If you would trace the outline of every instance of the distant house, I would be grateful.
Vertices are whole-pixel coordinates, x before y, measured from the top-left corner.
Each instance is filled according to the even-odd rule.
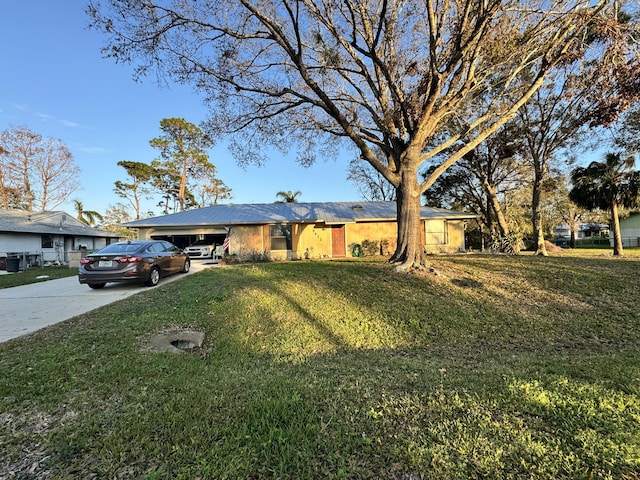
[[[93,250],[99,248],[119,238],[118,234],[90,227],[62,211],[31,212],[27,211],[0,209],[0,269],[6,269],[6,257],[20,257],[22,265],[40,265],[50,262],[68,263],[70,252],[85,249]]]
[[[633,213],[628,217],[620,220],[620,230],[623,247],[640,247],[640,212]],[[610,238],[610,243],[613,247],[613,238]]]
[[[287,203],[218,205],[124,223],[125,227],[136,228],[140,239],[166,239],[183,248],[196,240],[210,240],[219,245],[223,243],[226,236],[231,232],[228,252],[239,256],[268,252],[273,259],[336,258],[351,256],[358,253],[359,249],[365,242],[381,245],[384,253],[393,252],[397,246],[396,202],[326,202],[321,203]],[[477,218],[477,215],[428,207],[421,207],[422,239],[429,253],[465,251],[465,221]]]
[[[602,237],[606,238],[609,234],[609,225],[596,223],[590,222],[592,223],[580,223],[576,232],[576,240],[595,237]],[[569,225],[565,224],[555,227],[555,238],[557,243],[564,241],[569,242],[571,237],[571,231]]]

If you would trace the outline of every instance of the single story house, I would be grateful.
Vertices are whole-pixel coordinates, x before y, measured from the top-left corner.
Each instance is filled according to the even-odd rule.
[[[36,212],[8,209],[0,209],[0,270],[6,270],[6,258],[19,258],[23,268],[27,265],[43,265],[47,263],[59,262],[65,264],[69,262],[71,253],[80,251],[84,249],[92,250],[100,248],[117,239],[121,236],[115,233],[91,227],[62,211],[52,211]]]
[[[640,247],[640,212],[636,212],[625,218],[620,220],[620,230],[623,247]],[[613,245],[613,239],[611,235],[610,240],[611,247]]]
[[[609,234],[609,225],[596,223],[578,223],[575,238],[579,240],[584,238],[601,237],[607,237]],[[571,236],[571,230],[568,224],[563,224],[555,227],[555,238],[568,240]]]
[[[229,236],[228,253],[240,257],[268,253],[272,259],[327,258],[347,257],[358,253],[359,247],[368,242],[379,246],[383,254],[395,251],[397,235],[397,216],[396,203],[383,201],[367,202],[349,202],[296,203],[242,204],[225,204],[190,210],[183,212],[128,222],[121,226],[138,229],[138,239],[163,239],[171,241],[182,248],[197,240],[208,239],[219,245]],[[422,239],[428,253],[453,252],[465,251],[465,221],[478,218],[477,215],[429,207],[421,207]]]

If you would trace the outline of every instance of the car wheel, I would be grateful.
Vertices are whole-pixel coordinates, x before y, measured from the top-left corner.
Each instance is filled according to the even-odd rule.
[[[181,273],[188,273],[190,269],[190,259],[186,257],[184,265],[181,271]]]
[[[150,270],[148,279],[145,283],[146,285],[151,287],[155,286],[159,283],[160,277],[160,271],[158,267],[155,266]]]
[[[105,287],[106,283],[91,283],[87,285],[93,289],[101,289]]]

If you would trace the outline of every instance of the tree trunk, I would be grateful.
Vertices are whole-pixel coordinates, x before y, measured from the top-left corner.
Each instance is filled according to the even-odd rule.
[[[568,218],[568,223],[570,230],[570,246],[572,249],[576,248],[576,241],[577,233],[580,228],[580,214],[570,214]]]
[[[611,203],[611,216],[612,226],[614,245],[613,256],[623,256],[623,246],[621,236],[619,221],[619,216],[617,200],[614,198]]]
[[[185,195],[187,179],[187,159],[186,154],[183,153],[183,166],[181,176],[181,178],[178,195],[178,199],[180,207],[180,211],[183,212],[185,209]]]
[[[140,215],[140,200],[137,194],[137,191],[134,191],[133,198],[134,196],[134,207],[136,216],[136,220],[138,220],[141,218]]]
[[[426,257],[422,240],[422,235],[420,213],[420,205],[421,194],[417,179],[417,167],[404,166],[401,173],[402,179],[400,186],[396,189],[397,215],[397,249],[389,261],[398,265],[395,268],[399,271],[406,271],[412,268],[420,269],[426,267]]]
[[[25,168],[24,175],[24,183],[23,187],[24,189],[25,207],[27,211],[33,211],[33,193],[31,189],[31,186],[27,171]]]
[[[537,255],[548,256],[546,249],[542,221],[542,209],[541,205],[542,199],[542,184],[544,176],[544,168],[539,161],[535,161],[532,201],[532,210],[533,238],[535,246],[535,254]]]
[[[494,186],[489,183],[485,177],[483,183],[484,188],[490,208],[494,213],[496,217],[501,237],[505,237],[508,236],[510,232],[507,222],[496,194]]]

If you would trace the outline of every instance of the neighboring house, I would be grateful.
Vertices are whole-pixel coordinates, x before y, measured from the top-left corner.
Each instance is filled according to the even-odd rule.
[[[620,220],[620,229],[623,247],[640,247],[640,212],[633,213],[628,217]],[[610,241],[610,245],[613,246],[613,239],[611,236]]]
[[[220,246],[231,229],[228,252],[232,255],[247,256],[268,252],[273,259],[330,258],[351,256],[365,241],[383,243],[384,254],[395,251],[397,237],[396,202],[326,202],[315,203],[226,204],[207,207],[183,212],[124,223],[125,227],[136,228],[140,239],[166,239],[183,248],[194,241],[208,239]],[[464,229],[466,220],[479,218],[475,215],[428,207],[421,207],[422,239],[429,253],[465,251]]]
[[[0,269],[6,269],[6,257],[19,257],[23,265],[42,265],[49,262],[68,263],[71,252],[83,249],[94,250],[102,247],[118,239],[119,235],[115,233],[90,227],[62,211],[31,212],[27,211],[0,209]]]
[[[576,232],[576,240],[595,237],[607,237],[609,234],[609,226],[605,224],[593,223],[580,223]],[[571,232],[569,225],[565,224],[555,227],[555,232],[554,232],[556,240],[570,240]]]

